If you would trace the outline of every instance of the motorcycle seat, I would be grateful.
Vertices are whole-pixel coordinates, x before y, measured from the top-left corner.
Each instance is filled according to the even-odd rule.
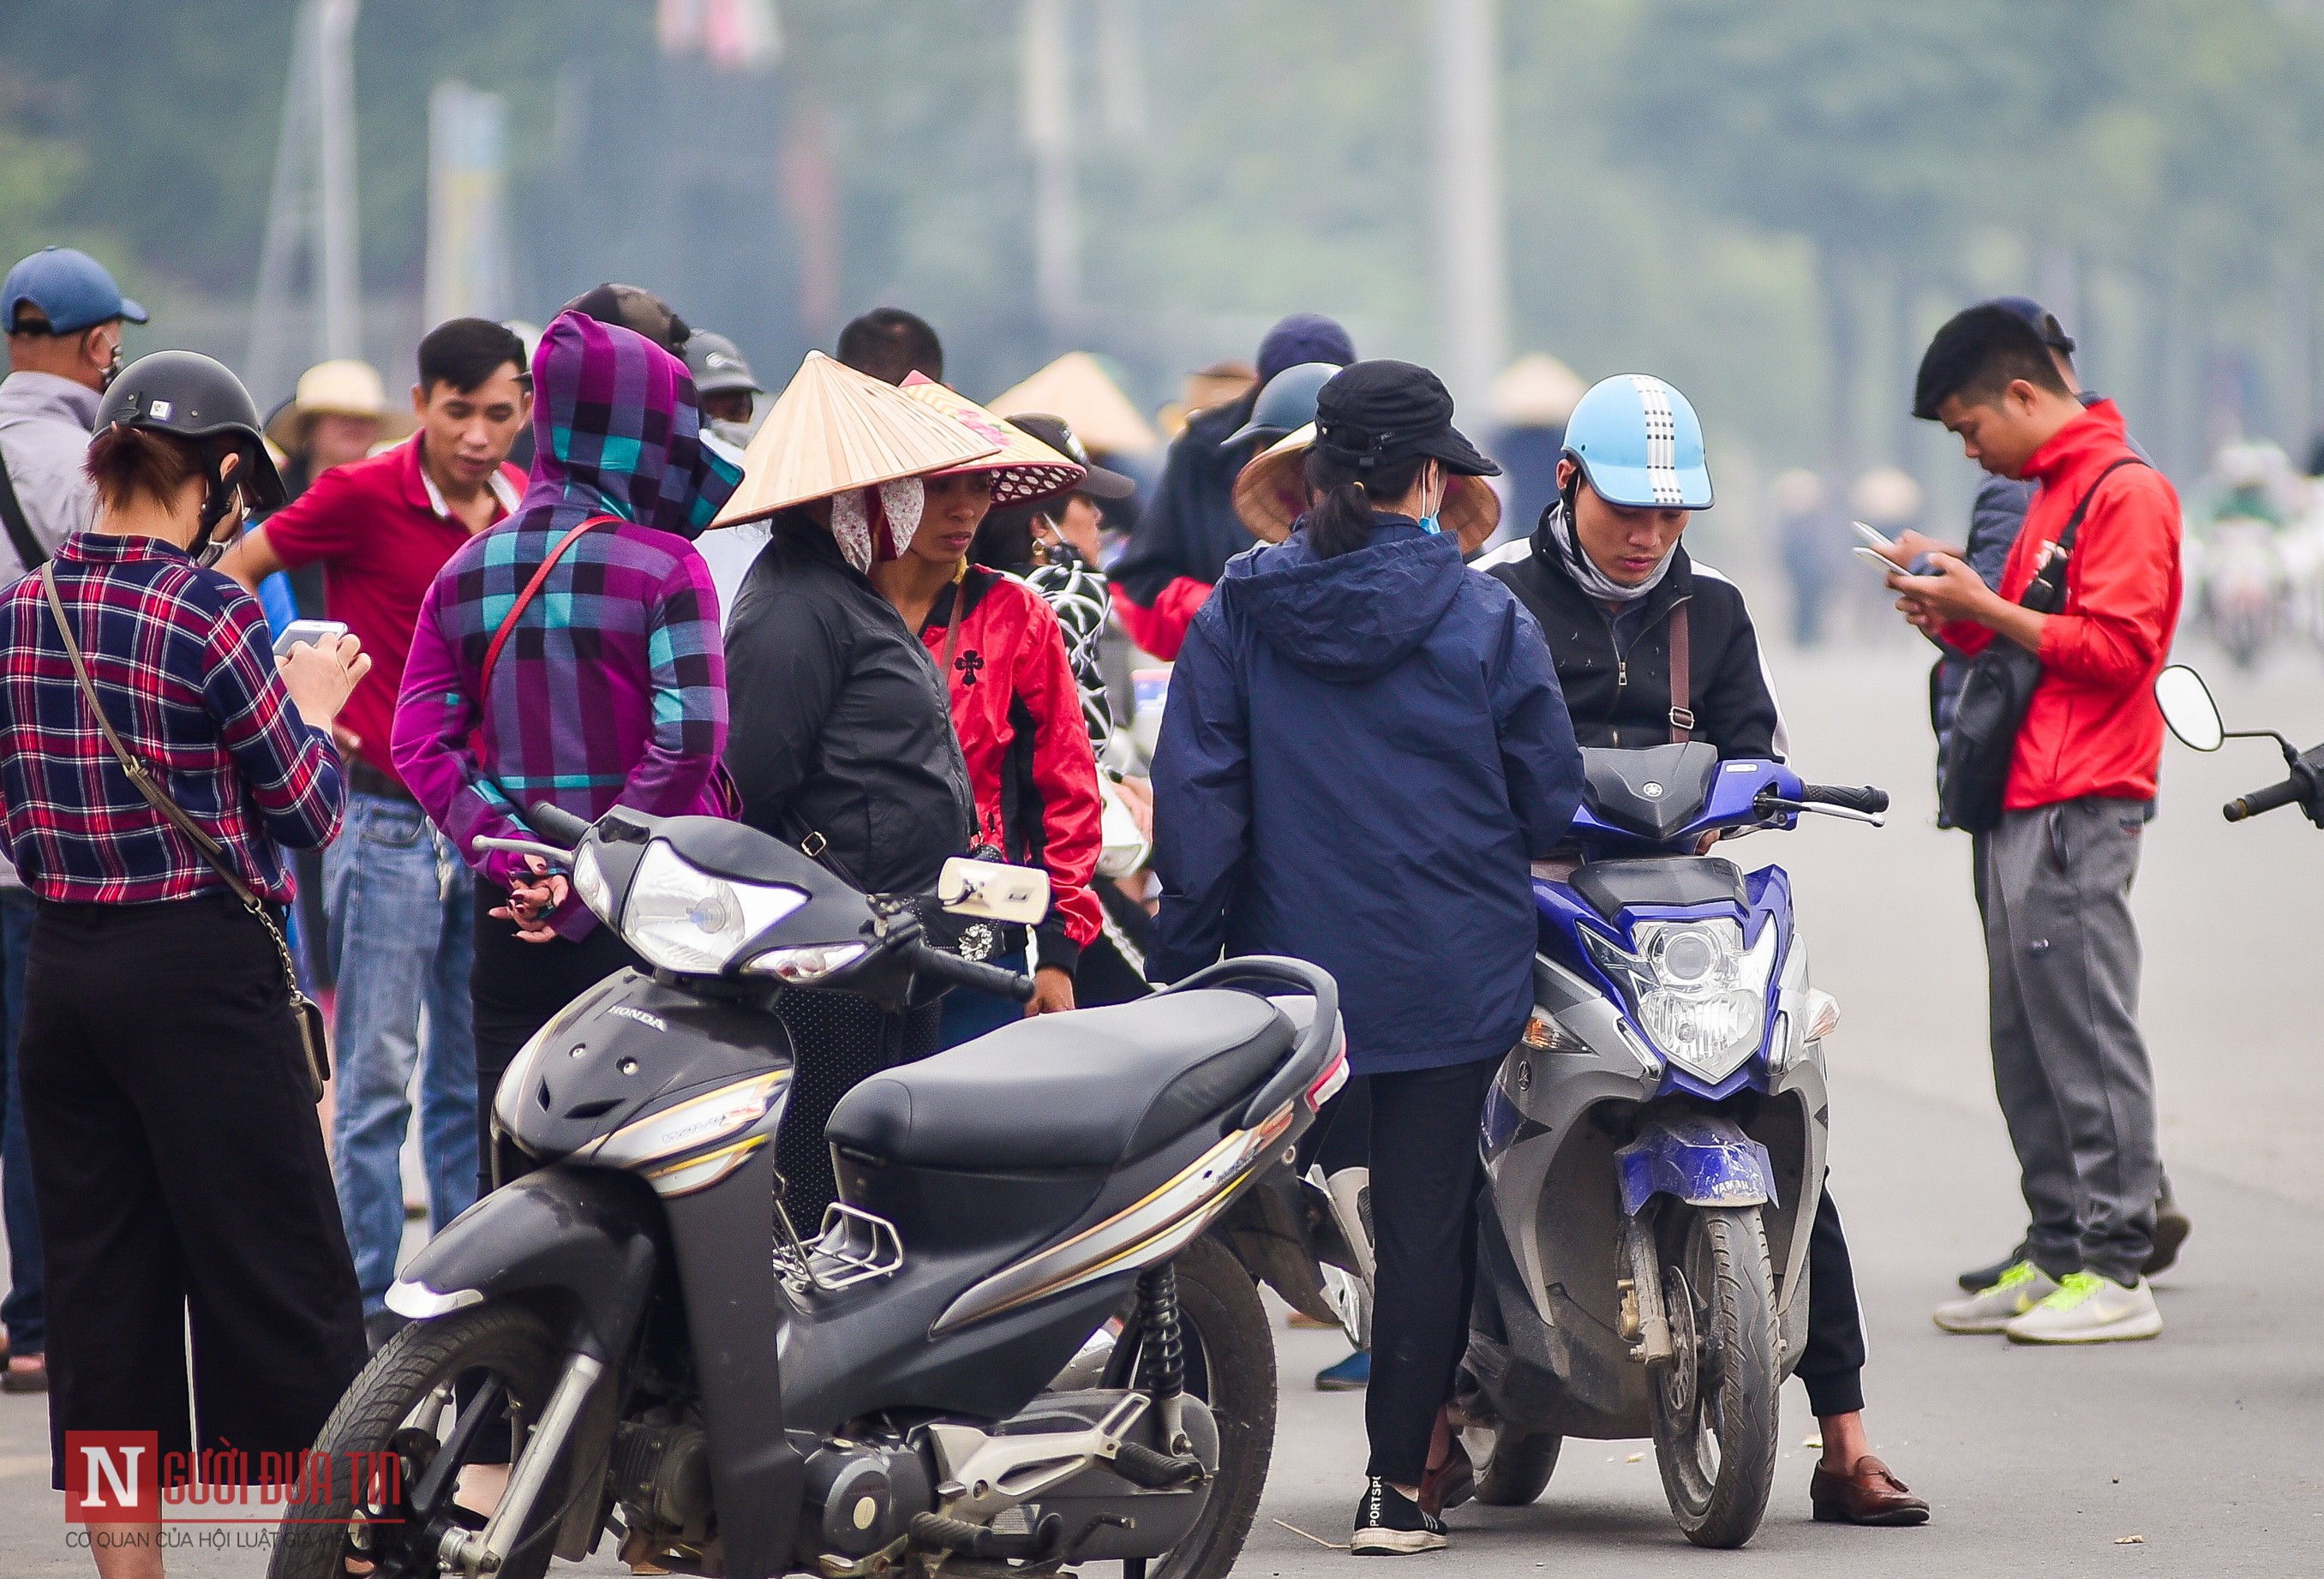
[[[1026,1019],[953,1049],[864,1079],[839,1102],[825,1127],[828,1141],[872,1161],[970,1170],[1115,1168],[1153,1153],[1253,1089],[1277,1068],[1295,1044],[1293,1024],[1264,998],[1240,991],[1194,989],[1123,1005]]]

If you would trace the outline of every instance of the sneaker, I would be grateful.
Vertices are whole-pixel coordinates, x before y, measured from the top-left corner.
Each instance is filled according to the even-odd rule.
[[[1351,1548],[1351,1555],[1404,1555],[1444,1548],[1447,1544],[1445,1528],[1440,1519],[1425,1512],[1414,1501],[1377,1476],[1372,1476],[1356,1510]]]
[[[2081,1344],[2149,1339],[2160,1335],[2163,1320],[2150,1286],[2143,1277],[2128,1287],[2087,1271],[2070,1273],[2055,1290],[2028,1312],[2007,1324],[2004,1330],[2012,1342],[2022,1344]]]
[[[1315,1390],[1326,1392],[1364,1391],[1369,1385],[1370,1354],[1364,1351],[1358,1351],[1340,1362],[1319,1372],[1314,1378]]]
[[[1946,1331],[1963,1334],[1992,1334],[2000,1332],[2055,1292],[2061,1286],[2029,1261],[2020,1260],[2002,1271],[1993,1283],[1965,1299],[1940,1305],[1933,1313],[1934,1323]]]
[[[1958,1285],[1965,1293],[1978,1293],[1998,1283],[2003,1274],[2017,1262],[2027,1258],[2027,1246],[2022,1240],[2020,1244],[1996,1262],[1965,1271],[1958,1274]]]
[[[2150,1255],[2141,1268],[2142,1275],[2150,1277],[2168,1269],[2175,1263],[2181,1248],[2191,1231],[2190,1219],[2179,1206],[2166,1176],[2162,1182],[2156,1203],[2154,1226]]]

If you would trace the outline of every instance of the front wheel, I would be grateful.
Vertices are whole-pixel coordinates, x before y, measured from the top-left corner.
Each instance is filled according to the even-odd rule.
[[[1222,1579],[1235,1565],[1255,1518],[1271,1458],[1277,1411],[1277,1372],[1273,1341],[1264,1306],[1250,1275],[1225,1246],[1205,1235],[1179,1253],[1174,1261],[1185,1345],[1185,1390],[1207,1404],[1219,1428],[1220,1459],[1206,1503],[1192,1530],[1169,1554],[1147,1566],[1151,1579]],[[1102,1384],[1114,1389],[1147,1382],[1135,1329],[1124,1333],[1106,1369]]]
[[[288,1506],[268,1570],[269,1579],[345,1579],[368,1564],[374,1579],[435,1579],[443,1570],[438,1553],[447,1530],[483,1529],[485,1519],[457,1502],[459,1467],[509,1461],[512,1425],[518,1440],[538,1421],[557,1383],[565,1356],[544,1320],[522,1307],[493,1300],[443,1318],[408,1325],[374,1356],[326,1422],[315,1450],[329,1471]],[[566,1478],[561,1466],[553,1470],[497,1579],[535,1579],[548,1567],[555,1524],[564,1511]]]
[[[1658,1241],[1663,1258],[1665,1313],[1671,1324],[1674,1357],[1655,1370],[1649,1389],[1657,1460],[1670,1505],[1686,1538],[1702,1547],[1738,1548],[1754,1535],[1766,1507],[1776,1458],[1780,1373],[1772,1271],[1759,1208],[1704,1209],[1666,1205]]]

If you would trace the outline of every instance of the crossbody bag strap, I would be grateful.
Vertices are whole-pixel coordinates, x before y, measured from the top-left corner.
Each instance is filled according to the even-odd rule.
[[[1674,606],[1669,618],[1669,674],[1671,742],[1675,744],[1689,741],[1697,720],[1691,708],[1691,647],[1687,604],[1683,600]]]
[[[619,522],[620,518],[608,515],[593,516],[570,529],[558,540],[530,577],[503,620],[488,645],[476,687],[478,706],[480,711],[501,652],[512,633],[521,616],[538,595],[554,567],[581,537],[598,525]]]
[[[51,557],[32,529],[6,467],[5,454],[0,454],[0,519],[25,572],[29,574],[42,568]]]
[[[2107,465],[2084,493],[2055,544],[2056,552],[2035,576],[2020,600],[2022,606],[2038,608],[2043,612],[2055,612],[2062,604],[2067,567],[2080,528],[2098,489],[2107,477],[2122,468],[2148,464],[2135,456],[2123,456]],[[2048,589],[2039,605],[2027,601],[2038,585]]]

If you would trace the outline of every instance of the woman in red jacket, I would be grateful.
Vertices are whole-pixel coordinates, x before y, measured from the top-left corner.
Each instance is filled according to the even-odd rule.
[[[1083,468],[937,383],[905,383],[904,390],[1005,444],[1001,453],[957,471],[927,478],[922,517],[899,557],[874,565],[873,583],[923,639],[944,674],[975,799],[980,842],[1013,864],[1042,867],[1051,874],[1052,903],[1048,916],[1032,929],[1038,995],[1021,1013],[1035,1014],[1074,1008],[1074,975],[1082,950],[1100,932],[1102,911],[1090,886],[1101,843],[1102,810],[1093,757],[1062,629],[1043,597],[1015,577],[968,563],[967,555],[988,510],[1055,493],[1082,480]],[[1011,1001],[956,987],[945,1000],[941,1045],[950,1047],[1005,1024],[1021,1012]],[[1024,930],[978,923],[962,941],[961,952],[1021,971],[1027,966]]]

